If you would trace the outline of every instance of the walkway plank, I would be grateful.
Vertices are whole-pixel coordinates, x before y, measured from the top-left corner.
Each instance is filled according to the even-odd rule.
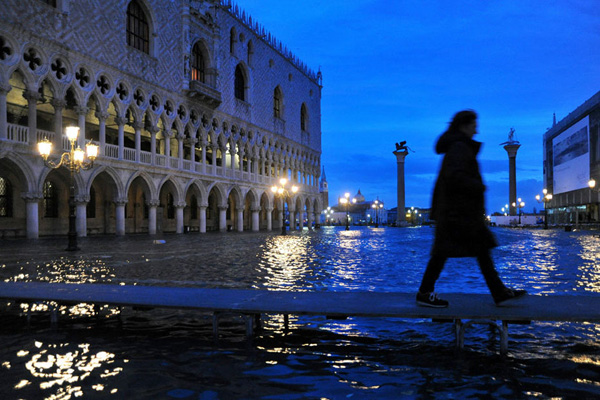
[[[487,319],[511,322],[528,320],[549,321],[600,322],[600,295],[551,295],[547,296],[529,295],[509,306],[496,307],[489,294],[447,294],[442,296],[450,301],[450,307],[443,309],[416,307],[414,293],[389,293],[350,291],[342,292],[299,292],[239,289],[220,289],[99,284],[77,284],[30,282],[1,282],[0,287],[0,298],[5,300],[32,301],[55,301],[61,303],[91,303],[104,305],[189,309],[214,312],[236,312],[250,314],[276,314],[381,317],[448,319]]]

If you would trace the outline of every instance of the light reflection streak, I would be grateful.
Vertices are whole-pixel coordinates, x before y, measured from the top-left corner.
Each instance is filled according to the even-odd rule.
[[[275,236],[266,241],[264,245],[262,255],[260,255],[260,265],[264,274],[264,279],[267,287],[279,290],[300,290],[305,289],[306,276],[311,273],[311,263],[308,262],[313,254],[309,254],[309,245],[305,236]]]
[[[581,247],[579,255],[582,261],[579,266],[578,270],[579,274],[576,285],[580,288],[585,291],[598,293],[600,290],[600,256],[598,253],[598,247],[600,244],[600,238],[596,235],[591,235],[587,234],[578,237],[578,241]]]
[[[66,343],[59,345],[47,344],[37,341],[34,346],[40,350],[35,354],[31,355],[25,366],[33,378],[40,380],[39,387],[44,390],[56,388],[56,392],[45,398],[67,400],[73,397],[80,397],[84,395],[82,387],[73,384],[80,384],[85,380],[91,377],[95,369],[104,371],[99,375],[102,379],[117,375],[123,371],[122,367],[109,368],[115,361],[115,354],[101,350],[93,354],[90,350],[90,344],[83,343],[78,345],[76,350],[72,351],[59,349],[71,347]],[[106,384],[95,384],[94,390],[104,390]],[[29,351],[19,351],[19,357],[29,355]],[[27,386],[21,382],[17,389]]]

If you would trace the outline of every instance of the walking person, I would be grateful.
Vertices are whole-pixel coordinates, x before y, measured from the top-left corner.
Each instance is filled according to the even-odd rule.
[[[476,257],[482,273],[496,305],[502,305],[508,301],[524,296],[527,291],[510,289],[505,286],[498,275],[489,251],[498,244],[485,222],[484,196],[485,186],[480,175],[477,155],[482,144],[472,139],[477,132],[477,114],[469,109],[455,114],[448,128],[438,140],[435,149],[437,154],[445,154],[434,189],[431,210],[431,219],[436,221],[435,238],[430,257],[416,299],[418,305],[430,307],[448,307],[448,301],[438,298],[434,291],[434,287],[447,259],[453,257]]]

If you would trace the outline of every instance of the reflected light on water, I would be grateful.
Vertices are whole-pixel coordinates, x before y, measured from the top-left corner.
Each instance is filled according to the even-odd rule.
[[[600,244],[600,238],[596,235],[585,235],[579,237],[578,240],[581,247],[579,255],[582,261],[579,267],[579,276],[577,280],[577,286],[582,288],[583,290],[596,293],[600,292],[600,256],[598,253],[598,247]]]
[[[39,387],[44,390],[51,389],[56,386],[58,391],[45,399],[69,399],[73,397],[80,397],[84,395],[82,386],[76,386],[76,384],[81,385],[85,379],[90,378],[94,370],[100,370],[97,376],[103,379],[117,375],[123,370],[119,366],[111,369],[108,367],[114,363],[115,354],[104,351],[100,351],[94,354],[90,353],[90,344],[78,344],[76,351],[68,351],[69,343],[64,343],[60,345],[46,344],[39,342],[35,342],[35,347],[40,350],[31,356],[29,351],[18,351],[18,357],[32,357],[24,365],[34,379],[40,380]],[[15,389],[23,388],[31,383],[27,380],[23,380],[16,385]],[[106,384],[93,384],[94,390],[104,390]],[[64,347],[68,349],[59,350]]]
[[[287,236],[275,236],[266,241],[264,245],[259,264],[264,273],[265,286],[275,289],[282,290],[305,290],[305,276],[310,273],[311,262],[312,256],[309,251],[308,237],[304,236],[289,235]]]

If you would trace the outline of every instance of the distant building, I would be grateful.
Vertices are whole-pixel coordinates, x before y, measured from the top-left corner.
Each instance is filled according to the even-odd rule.
[[[547,203],[548,219],[549,224],[572,224],[599,221],[600,187],[600,144],[599,135],[600,113],[600,91],[556,124],[555,120],[552,127],[543,135],[544,161],[543,159],[545,188],[552,194],[552,199]],[[596,187],[591,189],[588,182],[592,179],[596,181]]]
[[[430,213],[430,209],[414,207],[405,207],[405,220],[408,225],[424,225],[431,224],[432,221],[429,219]],[[394,207],[387,212],[387,221],[397,221],[397,207]]]
[[[356,195],[350,197],[349,202],[347,207],[350,225],[369,225],[378,223],[381,224],[388,224],[388,215],[384,205],[384,207],[378,207],[377,213],[373,207],[375,204],[379,205],[383,204],[382,202],[376,199],[367,201],[359,189]],[[337,201],[337,205],[330,207],[333,212],[331,218],[336,224],[343,225],[345,224],[346,216],[346,204],[343,204],[341,195]]]
[[[325,168],[323,165],[322,170],[322,171],[319,182],[319,193],[320,191],[323,207],[325,210],[329,205],[329,199],[328,184],[325,172]]]

